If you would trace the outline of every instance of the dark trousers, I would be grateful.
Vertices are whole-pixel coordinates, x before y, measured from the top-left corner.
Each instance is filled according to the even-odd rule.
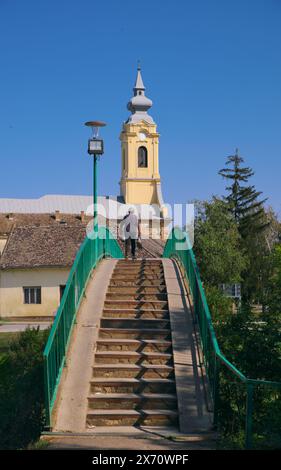
[[[136,239],[129,237],[129,238],[125,240],[125,255],[127,258],[128,254],[129,246],[130,244],[131,249],[131,253],[132,257],[135,257],[136,247]]]

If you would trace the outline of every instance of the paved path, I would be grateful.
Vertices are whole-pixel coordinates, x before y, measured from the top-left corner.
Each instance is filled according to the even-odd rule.
[[[206,392],[204,380],[204,369],[199,357],[199,352],[193,323],[191,310],[189,301],[180,271],[176,263],[169,259],[163,259],[163,263],[168,297],[172,337],[174,365],[178,402],[179,424],[181,432],[190,434],[191,433],[210,432],[212,428],[212,415],[206,405]]]
[[[217,447],[213,436],[188,436],[167,428],[165,433],[165,429],[149,428],[139,429],[132,427],[115,427],[114,431],[107,428],[97,428],[96,434],[84,435],[73,435],[69,434],[53,435],[43,435],[40,439],[48,443],[48,450],[55,450],[66,449],[77,450],[134,450],[213,450]]]
[[[27,323],[22,322],[18,323],[8,323],[0,324],[0,333],[12,333],[25,331],[28,327],[32,328],[36,328],[39,327],[41,331],[42,330],[48,329],[51,324],[50,322],[43,322],[37,323],[29,322]]]

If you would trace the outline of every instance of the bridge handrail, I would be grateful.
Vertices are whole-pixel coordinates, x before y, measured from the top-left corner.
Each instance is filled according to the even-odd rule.
[[[59,384],[64,365],[73,327],[75,323],[76,316],[92,271],[96,267],[100,260],[106,256],[110,256],[116,258],[122,258],[123,254],[121,249],[111,233],[106,227],[100,227],[97,238],[93,239],[86,237],[78,251],[69,274],[64,292],[54,321],[43,353],[44,365],[44,384],[46,416],[46,427],[51,429],[51,419],[52,411],[56,398]]]
[[[217,339],[207,301],[197,265],[195,256],[189,240],[188,234],[177,227],[174,227],[171,232],[164,248],[163,257],[176,259],[180,263],[188,282],[192,297],[194,314],[199,324],[200,337],[205,367],[210,385],[210,391],[212,396],[214,407],[214,424],[217,424],[218,416],[219,375],[219,363],[224,364],[246,387],[246,408],[245,431],[245,447],[249,449],[252,445],[252,426],[253,404],[253,387],[260,385],[281,388],[281,382],[253,379],[247,377],[228,360],[221,351]],[[180,249],[179,245],[182,243],[186,243]]]

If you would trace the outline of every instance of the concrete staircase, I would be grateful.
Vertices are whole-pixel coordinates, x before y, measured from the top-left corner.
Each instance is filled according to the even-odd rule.
[[[174,371],[168,301],[162,261],[156,258],[139,260],[119,260],[114,269],[106,295],[96,348],[89,391],[86,424],[88,428],[99,426],[140,426],[177,426],[178,421],[176,389]]]

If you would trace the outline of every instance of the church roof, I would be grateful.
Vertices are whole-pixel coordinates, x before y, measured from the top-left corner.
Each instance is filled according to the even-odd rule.
[[[82,195],[55,195],[49,194],[39,198],[29,199],[16,199],[0,198],[0,233],[5,232],[4,226],[10,227],[16,220],[23,225],[29,217],[31,222],[37,217],[38,223],[42,224],[43,218],[47,225],[54,220],[54,215],[56,211],[63,215],[63,219],[70,224],[76,224],[82,211],[89,216],[93,215],[93,200],[92,196]],[[126,205],[121,197],[117,196],[98,196],[98,211],[101,217],[105,219],[114,220],[122,218],[133,204]],[[136,210],[144,219],[159,218],[160,215],[154,206],[139,204],[135,206]],[[7,216],[11,213],[11,217]]]
[[[70,214],[78,214],[82,211],[86,211],[87,207],[91,205],[93,202],[92,196],[78,195],[58,195],[48,194],[39,198],[29,199],[0,198],[0,213],[38,213],[42,214],[47,213],[53,213],[57,210],[63,213]],[[100,200],[104,198],[99,198]]]

